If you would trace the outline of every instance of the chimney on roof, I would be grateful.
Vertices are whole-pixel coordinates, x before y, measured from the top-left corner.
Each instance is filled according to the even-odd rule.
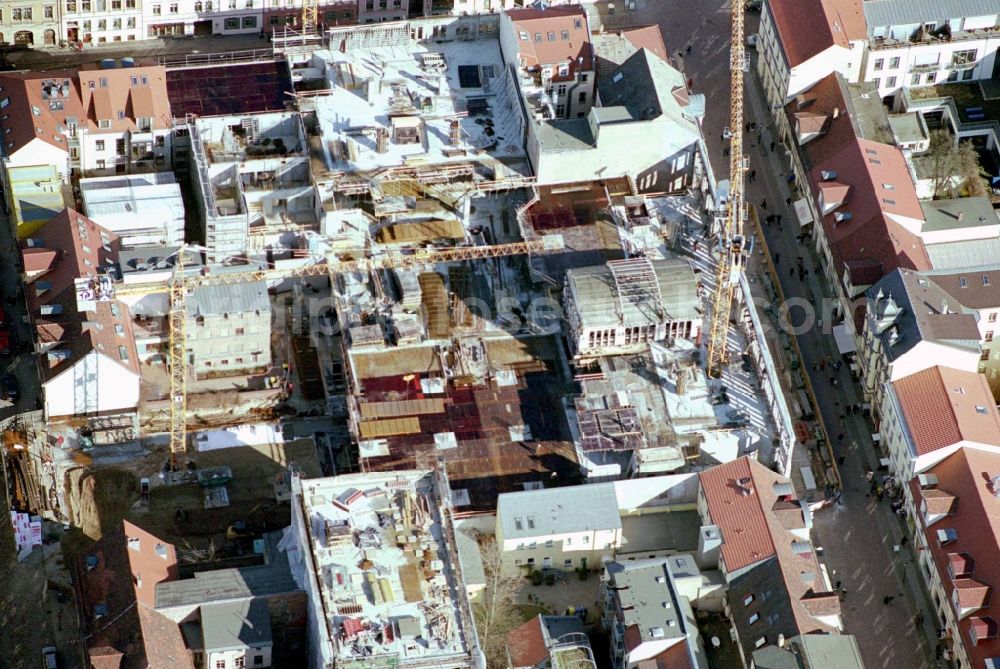
[[[833,120],[838,118],[840,113],[839,106],[834,108],[832,112],[832,116]]]
[[[956,216],[956,217],[958,221],[962,221],[964,218],[964,213],[963,211],[959,211]]]
[[[753,492],[753,482],[751,477],[741,477],[737,482],[738,487],[739,486],[741,496],[750,496]]]
[[[947,299],[942,299],[941,309],[941,313],[944,314],[948,314],[949,312],[949,308]]]
[[[777,644],[779,648],[784,648],[786,643],[786,640],[784,634],[779,634],[777,640]]]

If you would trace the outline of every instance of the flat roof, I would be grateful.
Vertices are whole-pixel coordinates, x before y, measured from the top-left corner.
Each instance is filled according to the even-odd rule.
[[[618,529],[622,527],[617,502],[614,483],[595,484],[501,494],[497,500],[497,516],[502,528],[505,540],[584,531]]]
[[[630,635],[629,628],[637,632],[642,643],[661,641],[665,639],[681,639],[687,637],[686,623],[680,607],[666,558],[632,562],[607,564],[607,570],[613,581],[615,592],[621,604],[623,625],[626,629],[626,636]]]
[[[925,218],[925,222],[921,229],[925,232],[969,228],[983,226],[1000,226],[1000,219],[989,198],[984,196],[921,201],[921,205]]]
[[[211,603],[201,606],[201,622],[202,640],[205,650],[212,652],[227,650],[236,650],[248,647],[264,647],[272,645],[271,622],[266,600],[260,599],[246,599],[240,601]]]
[[[895,114],[888,116],[888,122],[895,138],[898,143],[913,143],[922,141],[928,139],[924,124],[920,121],[920,114],[917,112],[902,114]]]
[[[521,140],[520,104],[503,83],[504,66],[498,40],[493,37],[472,40],[409,42],[403,50],[400,46],[323,51],[332,88],[329,94],[311,98],[325,139],[343,147],[346,152],[332,151],[324,154],[328,169],[366,171],[388,166],[462,163],[481,152],[500,159],[524,158]],[[452,118],[460,123],[460,145],[451,144],[450,127]],[[390,138],[383,153],[377,152],[376,135],[384,130]],[[397,137],[395,129],[409,130]]]
[[[695,551],[698,546],[699,533],[701,522],[698,512],[694,510],[688,511],[670,511],[658,513],[645,513],[638,515],[625,515],[621,517],[622,529],[622,547],[618,550],[618,554],[640,554],[656,551],[667,551],[681,553]]]
[[[232,115],[268,111],[284,110],[290,99],[286,93],[293,91],[291,77],[287,60],[272,61],[172,69],[166,70],[166,82],[171,114],[177,119],[189,114],[201,116]]]

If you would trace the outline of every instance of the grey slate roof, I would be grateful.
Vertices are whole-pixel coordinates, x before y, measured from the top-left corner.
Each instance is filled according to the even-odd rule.
[[[768,641],[776,641],[779,634],[783,634],[786,639],[799,633],[799,629],[781,566],[776,556],[771,558],[734,579],[729,586],[728,599],[732,612],[732,619],[737,630],[746,658],[755,650],[757,640],[764,636]],[[754,613],[758,616],[751,624],[750,619]],[[752,596],[749,604],[743,604]]]
[[[601,78],[598,83],[601,102],[604,107],[625,107],[633,120],[651,119],[666,114],[681,122],[691,123],[689,119],[684,118],[681,106],[675,98],[673,91],[678,88],[686,91],[683,75],[660,58],[643,48],[639,50],[613,71],[607,79]]]
[[[686,624],[665,558],[624,563],[607,563],[606,568],[610,580],[609,589],[613,589],[620,602],[623,616],[622,624],[626,628],[637,626],[642,642],[647,642],[668,639],[684,639],[687,635]]]
[[[999,11],[995,0],[866,0],[862,5],[869,31],[877,27],[917,24],[951,18],[989,16],[998,14]]]
[[[1000,270],[974,271],[963,271],[940,273],[935,272],[925,273],[932,281],[955,298],[956,302],[969,309],[980,309],[1000,307]]]
[[[784,648],[770,645],[752,653],[755,669],[865,669],[855,637],[851,635],[834,635],[806,634],[787,639]]]
[[[989,198],[983,196],[925,201],[921,201],[921,205],[926,221],[921,229],[926,232],[981,226],[1000,225],[1000,219]]]
[[[926,251],[932,266],[935,270],[945,270],[954,271],[978,269],[993,269],[1000,268],[1000,236],[994,238],[932,244],[925,244]]]
[[[538,124],[536,133],[541,149],[546,152],[577,151],[592,149],[596,147],[596,139],[586,118],[574,118],[545,121]]]
[[[270,304],[265,282],[257,282],[245,282],[228,285],[203,286],[194,290],[187,298],[187,309],[190,316],[203,315],[218,315],[243,313],[255,311],[270,312]]]
[[[271,622],[266,600],[261,599],[244,600],[234,602],[214,603],[201,605],[201,623],[204,648],[208,653],[231,649],[235,650],[248,647],[260,647],[272,645],[272,637]]]
[[[610,482],[592,485],[574,486],[500,494],[497,500],[497,514],[505,539],[531,538],[594,530],[608,530],[622,528],[614,485]],[[519,521],[521,528],[517,527]]]
[[[873,332],[881,341],[887,360],[894,361],[910,350],[921,341],[938,341],[957,348],[975,350],[979,348],[980,334],[974,315],[964,312],[963,307],[935,283],[917,272],[907,269],[897,269],[866,290],[869,323]],[[894,327],[898,336],[893,343],[891,333]],[[893,311],[899,312],[893,317]]]

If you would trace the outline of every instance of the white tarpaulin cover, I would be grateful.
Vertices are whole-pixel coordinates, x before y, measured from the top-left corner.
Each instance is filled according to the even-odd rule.
[[[834,326],[833,331],[834,337],[837,344],[838,350],[842,355],[854,352],[856,351],[854,338],[846,323]]]

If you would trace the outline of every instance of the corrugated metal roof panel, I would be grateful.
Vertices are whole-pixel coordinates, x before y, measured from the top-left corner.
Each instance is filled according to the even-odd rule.
[[[863,9],[869,28],[898,25],[906,25],[964,17],[975,17],[997,15],[999,11],[995,0],[868,0],[863,3]]]

